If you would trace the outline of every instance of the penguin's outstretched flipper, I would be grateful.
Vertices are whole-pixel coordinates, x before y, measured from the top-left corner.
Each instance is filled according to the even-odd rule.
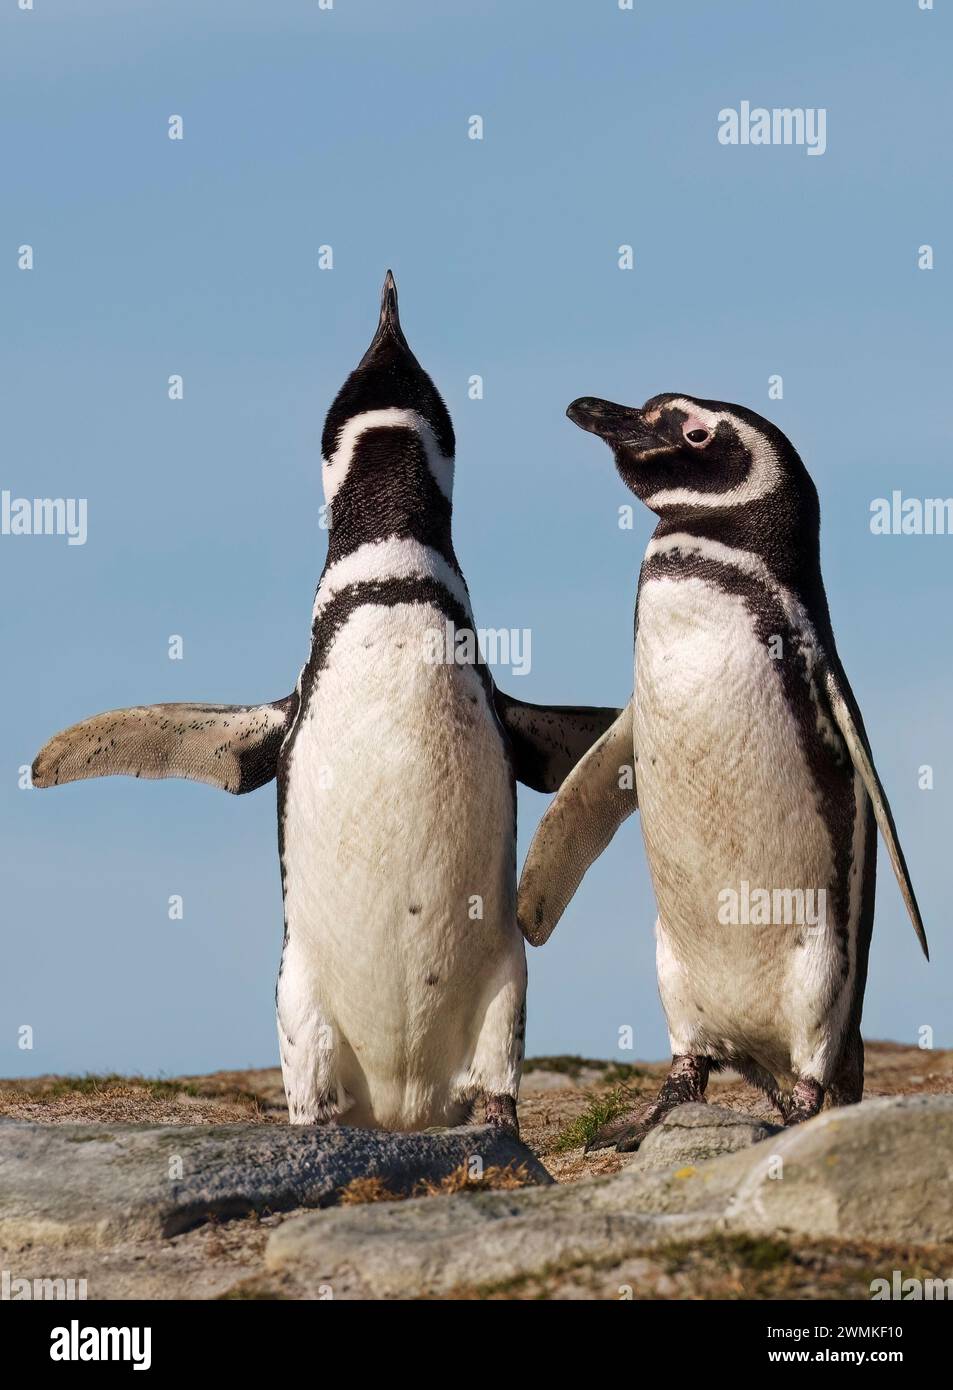
[[[553,792],[558,790],[577,763],[623,712],[617,708],[577,706],[549,706],[527,703],[494,689],[494,701],[497,714],[509,737],[515,773],[518,781],[537,791]]]
[[[890,806],[874,765],[870,747],[856,701],[838,660],[831,660],[818,648],[816,667],[820,682],[826,694],[834,721],[845,743],[851,760],[864,785],[872,803],[876,821],[887,847],[892,865],[913,926],[925,956],[929,959],[928,944],[920,912]]]
[[[548,939],[591,864],[609,844],[620,824],[638,808],[633,761],[633,707],[631,701],[571,772],[539,824],[524,864],[518,891],[518,922],[525,937],[532,945],[541,945]]]
[[[298,708],[297,692],[278,701],[256,706],[169,703],[111,711],[91,717],[55,735],[42,747],[32,766],[32,785],[41,788],[108,775],[127,775],[151,779],[176,777],[205,782],[237,795],[264,785],[276,775],[279,749]]]

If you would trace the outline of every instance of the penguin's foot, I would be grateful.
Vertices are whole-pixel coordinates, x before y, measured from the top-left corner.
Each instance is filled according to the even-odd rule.
[[[645,1136],[671,1111],[684,1103],[705,1103],[705,1093],[711,1069],[710,1059],[704,1056],[678,1055],[673,1058],[671,1070],[654,1101],[643,1103],[597,1130],[584,1149],[585,1153],[614,1146],[619,1153],[632,1152],[638,1149]]]
[[[519,1139],[519,1124],[517,1114],[517,1105],[515,1097],[507,1094],[494,1094],[484,1093],[484,1115],[485,1123],[496,1128],[508,1129],[512,1132],[515,1138]]]
[[[784,1122],[786,1127],[797,1124],[811,1118],[820,1111],[824,1101],[825,1088],[809,1077],[800,1077],[795,1085]]]
[[[620,1153],[636,1151],[647,1134],[673,1109],[683,1101],[663,1101],[659,1098],[654,1101],[637,1107],[618,1119],[600,1127],[583,1149],[586,1154],[596,1150],[613,1147]],[[705,1097],[695,1097],[703,1101]]]

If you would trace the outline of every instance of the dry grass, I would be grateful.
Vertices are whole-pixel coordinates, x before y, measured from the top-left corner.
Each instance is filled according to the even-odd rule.
[[[533,1180],[524,1164],[492,1165],[476,1176],[465,1162],[438,1181],[423,1179],[414,1185],[411,1195],[415,1197],[430,1197],[504,1190],[515,1190],[532,1184]],[[408,1194],[391,1190],[379,1176],[355,1178],[339,1192],[339,1203],[345,1206],[404,1200]]]
[[[0,1080],[0,1116],[40,1123],[130,1123],[163,1124],[272,1123],[286,1119],[285,1107],[276,1105],[272,1087],[256,1085],[258,1077],[271,1077],[269,1072],[258,1073],[224,1072],[202,1077],[171,1078],[113,1074],[55,1075],[19,1080]]]
[[[471,1173],[467,1164],[461,1164],[437,1184],[425,1179],[416,1186],[415,1195],[434,1196],[497,1190],[514,1190],[534,1184],[525,1164],[492,1165],[476,1176]]]
[[[383,1202],[402,1201],[407,1194],[391,1191],[380,1176],[356,1177],[339,1192],[339,1204],[343,1206],[352,1206]]]
[[[15,1082],[0,1082],[0,1093],[28,1100],[54,1100],[66,1097],[146,1096],[156,1099],[174,1099],[182,1095],[196,1096],[200,1093],[195,1085],[186,1081],[130,1075],[88,1073],[83,1075],[47,1076]]]

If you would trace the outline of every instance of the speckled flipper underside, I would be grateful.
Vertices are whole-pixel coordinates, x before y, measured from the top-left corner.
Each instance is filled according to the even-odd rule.
[[[637,790],[635,786],[632,720],[633,711],[631,702],[571,772],[538,826],[525,861],[518,890],[518,921],[525,938],[533,945],[542,945],[550,936],[589,867],[608,845],[621,823],[637,809]]]
[[[509,737],[515,773],[519,781],[535,790],[550,792],[557,791],[571,771],[592,746],[623,712],[617,708],[577,706],[549,706],[530,704],[507,695],[497,689],[494,693],[496,711]]]
[[[255,789],[275,777],[280,747],[297,709],[297,693],[272,703],[254,706],[173,703],[123,709],[95,715],[55,735],[42,747],[32,766],[32,785],[41,788],[113,774],[152,779],[175,777],[201,781],[238,795]]]

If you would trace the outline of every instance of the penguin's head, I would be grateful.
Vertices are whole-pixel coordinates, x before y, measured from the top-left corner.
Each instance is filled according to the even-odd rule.
[[[445,511],[449,522],[455,442],[451,419],[438,391],[409,348],[399,320],[397,289],[390,269],[383,283],[379,322],[373,338],[356,369],[348,377],[329,410],[322,435],[323,479],[326,502],[331,505],[332,531],[345,514],[351,526],[361,517],[365,527],[386,528],[388,521],[407,530],[414,510]]]
[[[816,507],[816,493],[802,461],[783,433],[769,421],[742,406],[667,393],[651,397],[640,409],[589,397],[578,398],[568,407],[567,415],[577,426],[601,437],[612,449],[619,473],[629,489],[662,518],[746,507],[751,503],[761,514],[773,498],[784,499],[788,510],[799,502]]]

